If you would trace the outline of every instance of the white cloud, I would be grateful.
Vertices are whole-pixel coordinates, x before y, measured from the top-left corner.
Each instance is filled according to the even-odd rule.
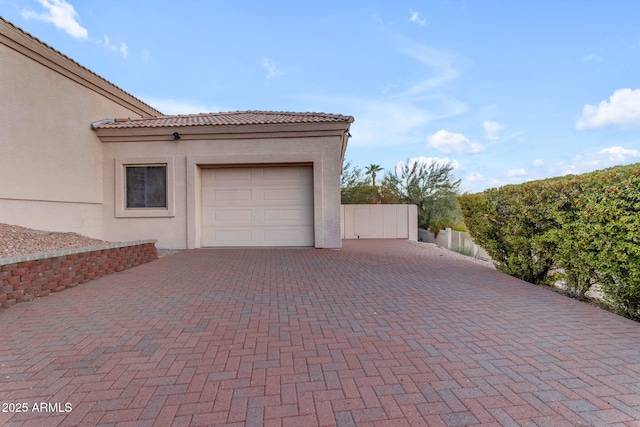
[[[89,40],[88,31],[79,24],[79,16],[72,5],[64,0],[37,0],[46,11],[39,13],[29,9],[23,9],[21,13],[24,18],[28,20],[33,19],[54,24],[58,28],[75,38]],[[125,43],[118,40],[112,42],[106,34],[102,39],[94,41],[98,44],[112,51],[117,52],[126,58],[129,53],[129,48]]]
[[[486,180],[485,176],[483,174],[479,173],[472,173],[463,179],[465,179],[465,181],[474,182],[481,182]]]
[[[409,19],[410,22],[412,22],[416,23],[421,26],[424,26],[426,23],[426,19],[420,17],[420,12],[417,12],[410,10],[411,15]]]
[[[468,175],[462,178],[462,193],[467,192],[472,193],[482,191],[486,186],[490,185],[490,180],[487,179],[483,174],[475,172]]]
[[[149,50],[145,47],[143,50],[141,55],[143,60],[148,60],[150,57],[151,56]]]
[[[500,123],[491,121],[484,121],[483,123],[484,135],[486,139],[491,140],[497,140],[501,138],[502,132],[504,128],[504,125]]]
[[[514,168],[498,173],[489,175],[478,172],[473,172],[464,178],[464,182],[468,187],[467,191],[473,192],[482,191],[488,188],[494,188],[512,184],[517,184],[537,178],[535,176],[531,176],[525,168]]]
[[[22,16],[26,19],[33,19],[45,22],[53,23],[56,27],[64,31],[75,38],[84,39],[88,39],[88,31],[80,25],[78,21],[79,16],[72,5],[63,0],[37,0],[47,11],[40,13],[26,9],[22,10]]]
[[[619,146],[611,146],[593,152],[577,154],[566,160],[545,160],[537,159],[532,162],[534,167],[531,171],[524,168],[514,168],[494,175],[486,173],[484,175],[477,171],[464,178],[464,182],[468,184],[473,191],[479,191],[491,187],[497,187],[508,184],[518,183],[530,180],[561,176],[569,174],[576,175],[614,166],[634,163],[640,161],[640,150],[626,148]]]
[[[581,130],[601,127],[609,125],[623,127],[640,126],[640,89],[633,90],[628,88],[616,90],[608,101],[604,100],[597,106],[587,104],[583,108],[583,112],[582,116],[576,123],[576,129]]]
[[[481,143],[472,142],[465,136],[462,134],[454,133],[443,130],[440,130],[427,138],[428,144],[429,147],[437,149],[442,152],[447,153],[456,153],[460,154],[465,153],[476,153],[484,151],[484,147]]]
[[[579,174],[609,167],[634,163],[640,161],[640,150],[629,149],[619,146],[612,146],[600,150],[594,153],[580,154],[573,156],[569,162],[558,162],[548,165],[552,168],[565,174]]]
[[[523,168],[518,168],[516,169],[510,169],[506,171],[506,176],[509,177],[521,177],[527,175],[527,171]]]
[[[640,161],[640,150],[633,149],[629,149],[619,146],[611,146],[600,150],[596,152],[576,154],[568,160],[546,161],[538,160],[534,161],[534,165],[540,169],[537,173],[537,177],[549,177],[570,174],[580,174],[619,165],[629,164]]]
[[[601,150],[597,153],[605,156],[605,161],[612,162],[626,163],[632,161],[636,159],[640,159],[640,151],[632,149],[627,149],[620,146],[613,146]]]
[[[394,96],[381,99],[355,96],[332,96],[316,94],[305,94],[303,100],[312,105],[319,105],[327,111],[345,111],[354,116],[356,120],[351,127],[351,133],[353,137],[349,142],[350,147],[395,146],[405,144],[419,143],[424,137],[423,127],[433,121],[455,116],[467,110],[467,105],[454,99],[433,97],[429,103],[420,102],[416,97],[408,96],[404,97]]]
[[[262,62],[262,66],[266,68],[267,72],[267,77],[266,77],[268,80],[274,77],[280,76],[284,73],[279,69],[277,68],[276,64],[272,60],[268,58],[264,58]]]
[[[115,43],[110,40],[108,36],[104,35],[103,39],[97,41],[97,43],[101,45],[114,52],[119,52],[125,59],[128,55],[129,50],[127,45],[123,42],[116,40]]]

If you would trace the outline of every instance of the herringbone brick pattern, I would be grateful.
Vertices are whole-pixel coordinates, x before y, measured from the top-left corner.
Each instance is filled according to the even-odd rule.
[[[241,249],[188,251],[0,312],[0,403],[27,403],[27,413],[0,412],[0,426],[413,426],[513,425],[534,426],[640,425],[640,329],[639,324],[513,278],[433,246],[401,241],[345,241],[343,250],[285,249]],[[32,406],[41,402],[62,405],[45,412],[34,412]],[[72,412],[64,412],[64,403],[72,404]]]

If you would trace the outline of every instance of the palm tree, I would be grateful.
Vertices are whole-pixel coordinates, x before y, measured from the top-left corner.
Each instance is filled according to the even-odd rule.
[[[379,172],[383,170],[383,169],[380,165],[374,164],[370,164],[369,166],[365,168],[365,175],[371,175],[372,179],[372,186],[376,187],[375,179],[376,181],[376,176],[377,172]]]

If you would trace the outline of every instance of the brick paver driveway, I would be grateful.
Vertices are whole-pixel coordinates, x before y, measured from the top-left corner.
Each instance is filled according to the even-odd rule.
[[[29,303],[21,304],[0,313],[0,425],[175,426],[202,425],[266,426],[539,425],[640,425],[640,324],[515,279],[465,258],[432,246],[402,241],[346,241],[343,250],[285,249],[243,249],[187,251]]]

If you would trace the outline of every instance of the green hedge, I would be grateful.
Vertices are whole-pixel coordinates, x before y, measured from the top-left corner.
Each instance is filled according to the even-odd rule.
[[[608,301],[620,312],[631,317],[640,318],[640,163],[602,170],[577,176],[568,176],[489,189],[481,193],[462,195],[459,199],[466,226],[477,244],[484,248],[495,261],[499,270],[532,283],[549,284],[562,280],[573,295],[581,299],[593,285],[598,284]]]

